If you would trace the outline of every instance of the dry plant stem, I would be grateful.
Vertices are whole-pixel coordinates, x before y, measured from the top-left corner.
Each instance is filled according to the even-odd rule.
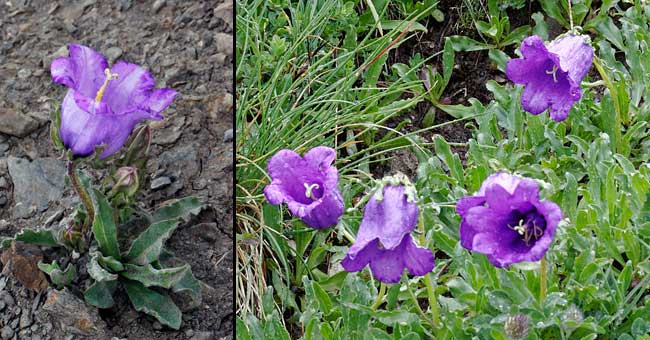
[[[86,209],[87,214],[89,223],[82,226],[82,235],[86,234],[88,226],[93,221],[94,217],[94,209],[92,201],[87,193],[81,185],[78,178],[76,170],[76,164],[72,161],[68,161],[67,168],[69,177],[71,181],[73,187],[80,198]]]
[[[547,265],[545,256],[541,258],[540,267],[540,301],[543,302],[546,296],[547,292]]]

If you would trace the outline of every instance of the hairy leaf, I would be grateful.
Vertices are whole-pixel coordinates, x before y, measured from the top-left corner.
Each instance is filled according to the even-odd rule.
[[[97,252],[92,252],[90,253],[91,257],[96,258],[98,263],[102,266],[102,267],[107,268],[114,272],[119,272],[124,270],[124,267],[122,263],[114,258],[110,256],[103,256],[100,252],[96,251]]]
[[[52,229],[42,229],[38,230],[28,229],[24,229],[15,236],[16,240],[31,244],[42,246],[58,247],[59,245],[54,237]]]
[[[152,223],[156,223],[165,220],[178,220],[180,219],[185,220],[189,219],[191,215],[196,215],[203,209],[204,205],[195,197],[187,197],[177,200],[158,209],[152,214]]]
[[[63,272],[56,261],[53,261],[50,265],[39,260],[38,268],[44,272],[49,275],[52,282],[57,289],[60,289],[70,284],[74,279],[77,273],[76,267],[70,262]]]
[[[113,218],[113,211],[104,195],[97,190],[94,190],[95,202],[94,200],[95,210],[95,216],[93,222],[92,230],[95,237],[103,254],[119,260],[120,258],[120,253],[117,238],[117,231],[114,219]]]
[[[100,265],[96,256],[92,256],[90,260],[87,267],[88,274],[95,280],[99,282],[110,281],[117,280],[118,274],[113,274],[109,272]]]
[[[148,288],[139,282],[130,280],[124,280],[123,284],[132,303],[135,309],[155,317],[159,322],[172,328],[178,330],[181,323],[181,312],[169,296],[161,294],[154,290]]]
[[[200,305],[202,301],[202,290],[200,281],[195,277],[190,268],[178,282],[171,287],[171,289],[174,293],[187,294],[192,300],[190,306],[191,309]],[[173,255],[172,253],[165,249],[163,249],[160,258],[160,263],[168,267],[183,265],[187,265],[186,263]]]
[[[171,235],[178,225],[178,221],[172,220],[164,220],[151,225],[134,240],[126,256],[129,262],[131,263],[143,265],[156,261],[159,257],[164,243]]]
[[[191,268],[188,264],[179,267],[160,269],[156,269],[150,263],[143,266],[130,264],[125,264],[125,271],[121,273],[122,276],[132,280],[139,281],[147,287],[153,286],[157,286],[169,289],[180,281]]]
[[[113,306],[115,302],[112,297],[112,295],[117,285],[117,281],[110,281],[96,282],[89,287],[84,293],[85,301],[89,304],[99,308],[109,308]]]

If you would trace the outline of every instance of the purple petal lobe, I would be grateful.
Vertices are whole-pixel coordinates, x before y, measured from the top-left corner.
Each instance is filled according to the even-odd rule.
[[[54,81],[61,83],[79,92],[84,96],[93,98],[103,82],[105,77],[104,70],[109,67],[105,58],[94,50],[85,46],[70,43],[69,48],[70,56],[56,59],[51,65],[51,71]]]
[[[149,99],[149,92],[155,85],[155,80],[147,70],[137,65],[119,61],[111,69],[111,73],[117,74],[119,78],[111,80],[105,91],[102,101],[106,102],[112,107],[113,111],[119,114],[132,111]]]

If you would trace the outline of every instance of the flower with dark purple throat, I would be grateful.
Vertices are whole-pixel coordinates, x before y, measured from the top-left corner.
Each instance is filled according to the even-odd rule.
[[[137,65],[119,61],[110,69],[106,60],[101,54],[86,46],[69,44],[70,56],[55,59],[51,65],[51,73],[54,82],[66,85],[69,89],[61,105],[61,118],[60,135],[64,145],[76,156],[88,156],[94,152],[96,146],[105,145],[100,158],[108,157],[120,149],[138,122],[145,119],[163,120],[161,113],[173,100],[177,94],[175,90],[167,88],[154,89],[155,81],[148,71]]]
[[[354,243],[349,249],[341,264],[346,271],[351,272],[359,271],[369,264],[373,274],[377,280],[386,283],[398,283],[405,268],[413,275],[423,276],[434,269],[434,255],[430,249],[418,246],[410,233],[415,228],[418,218],[418,207],[415,203],[415,190],[405,177],[399,175],[394,177],[385,178],[379,188],[365,206],[364,214]]]
[[[550,107],[550,117],[554,120],[559,122],[566,119],[573,104],[581,98],[580,83],[587,73],[592,63],[594,52],[588,37],[568,33],[545,45],[541,38],[535,35],[523,39],[520,49],[523,58],[511,59],[506,66],[506,74],[511,81],[525,86],[521,99],[521,104],[526,111],[536,115],[541,113]]]
[[[550,201],[539,199],[539,190],[537,182],[531,179],[520,177],[503,172],[490,175],[482,184],[478,193],[474,196],[465,197],[457,202],[456,211],[461,216],[460,233],[461,245],[470,250],[485,254],[493,265],[497,267],[506,267],[514,263],[541,260],[554,238],[556,227],[562,218],[562,214],[558,205]]]
[[[308,225],[317,229],[321,229],[336,225],[343,212],[344,204],[343,199],[337,187],[338,183],[338,169],[331,165],[336,156],[335,150],[328,147],[319,146],[312,149],[302,157],[293,151],[289,150],[282,150],[277,153],[269,160],[267,169],[272,181],[265,187],[264,192],[268,202],[274,205],[286,203],[292,214],[300,218]]]

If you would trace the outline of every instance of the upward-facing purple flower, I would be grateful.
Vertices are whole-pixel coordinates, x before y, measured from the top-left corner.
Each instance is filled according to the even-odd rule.
[[[409,232],[414,229],[418,219],[418,208],[416,204],[408,201],[404,186],[386,185],[381,193],[377,192],[367,203],[355,242],[349,249],[341,264],[346,271],[353,272],[359,271],[369,264],[374,276],[381,282],[390,283],[397,283],[406,267],[412,275],[424,275],[434,269],[434,256],[431,250],[417,245]]]
[[[457,213],[461,216],[460,233],[461,245],[470,250],[486,254],[490,262],[497,267],[506,267],[514,263],[526,261],[537,261],[541,259],[549,247],[554,238],[556,228],[562,217],[561,209],[553,202],[539,199],[539,189],[536,181],[502,172],[490,176],[484,181],[478,193],[474,196],[465,197],[458,201],[456,208]]]
[[[342,197],[337,187],[338,183],[338,170],[331,164],[336,157],[334,149],[327,147],[320,146],[312,149],[305,154],[303,158],[293,151],[289,150],[281,150],[269,160],[267,170],[273,181],[265,187],[264,192],[269,203],[276,205],[286,202],[291,213],[300,218],[308,225],[314,228],[321,229],[335,225],[342,214],[344,205]]]
[[[105,144],[101,158],[107,157],[121,148],[137,123],[144,119],[163,120],[161,113],[172,101],[178,92],[167,88],[154,89],[155,81],[148,71],[137,65],[121,61],[109,68],[107,60],[100,54],[85,45],[69,44],[70,57],[56,58],[51,65],[51,73],[54,82],[66,85],[69,89],[61,105],[61,119],[60,136],[65,146],[78,156],[87,156],[93,153],[96,145]]]
[[[506,66],[506,74],[511,81],[525,86],[521,99],[521,103],[524,109],[533,114],[541,113],[550,107],[550,117],[559,122],[565,120],[573,104],[581,98],[580,84],[591,66],[594,54],[593,49],[585,40],[584,36],[568,34],[553,41],[546,46],[540,37],[533,35],[523,40],[520,49],[523,58],[511,59]]]

